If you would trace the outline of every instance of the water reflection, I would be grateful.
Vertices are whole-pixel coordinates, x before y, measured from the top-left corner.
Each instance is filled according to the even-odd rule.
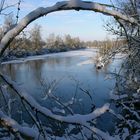
[[[30,94],[41,104],[51,109],[55,107],[56,103],[49,99],[44,100],[42,99],[45,95],[42,85],[42,81],[47,85],[47,83],[52,83],[53,80],[60,81],[59,83],[53,92],[54,95],[59,97],[64,103],[68,103],[75,96],[78,102],[74,105],[72,107],[75,113],[79,113],[84,114],[91,112],[91,108],[93,107],[93,103],[97,108],[105,104],[103,103],[109,102],[109,96],[110,88],[113,88],[115,82],[113,79],[105,80],[106,74],[115,69],[117,69],[121,62],[117,60],[107,65],[103,70],[99,70],[95,69],[94,65],[94,61],[92,63],[84,65],[78,65],[78,64],[88,60],[94,60],[93,57],[96,55],[95,51],[87,50],[81,51],[73,51],[73,53],[69,52],[61,53],[57,55],[51,54],[53,55],[48,56],[44,59],[37,60],[27,61],[23,63],[18,63],[4,64],[2,67],[2,71],[7,74]],[[106,122],[98,124],[100,128],[111,131],[112,128],[110,124],[114,123],[112,119],[108,119],[105,115],[103,121],[107,121],[109,122],[106,126]],[[89,91],[92,98],[92,101],[89,96],[82,91],[81,88],[85,90]],[[75,88],[78,83],[78,89]],[[74,53],[79,54],[74,56]],[[76,96],[75,94],[76,91]]]

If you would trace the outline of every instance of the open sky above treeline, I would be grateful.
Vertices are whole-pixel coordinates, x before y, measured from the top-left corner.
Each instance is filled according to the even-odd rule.
[[[76,11],[72,10],[74,11],[67,11],[55,12],[50,14],[35,21],[30,25],[28,27],[26,30],[31,30],[34,24],[38,24],[41,25],[42,29],[41,27],[42,35],[43,39],[45,39],[49,34],[54,33],[57,35],[61,35],[62,36],[66,34],[69,34],[74,37],[78,37],[82,40],[86,41],[99,40],[104,40],[107,38],[112,38],[112,35],[106,31],[103,25],[105,25],[106,21],[110,20],[112,18],[102,14],[93,12],[91,11]],[[19,20],[25,16],[27,14],[38,7],[42,6],[45,7],[54,5],[55,3],[59,1],[64,1],[62,0],[22,0],[20,8],[21,8],[19,15]],[[110,0],[85,0],[88,1],[94,1],[102,3],[109,4],[110,2]],[[17,11],[17,7],[16,6],[8,9],[8,11],[13,11],[13,15],[16,16]],[[18,2],[18,0],[6,0],[6,4],[9,5],[14,4]],[[3,21],[2,19],[1,22]]]

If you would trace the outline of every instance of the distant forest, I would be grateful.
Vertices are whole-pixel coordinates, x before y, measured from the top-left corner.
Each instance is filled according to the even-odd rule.
[[[72,36],[68,34],[63,36],[63,37],[59,35],[55,35],[54,33],[51,34],[44,40],[41,35],[41,26],[37,24],[35,24],[33,28],[29,31],[24,31],[17,36],[10,44],[5,52],[4,57],[5,60],[15,58],[30,56],[35,55],[48,54],[46,53],[62,52],[71,50],[75,50],[85,48],[92,48],[92,47],[96,48],[100,48],[100,52],[103,53],[104,53],[108,52],[111,48],[124,45],[125,43],[126,45],[126,41],[122,39],[114,40],[107,39],[103,41],[96,41],[98,40],[90,41],[83,41],[78,38],[80,37],[72,37]],[[6,32],[4,31],[7,31],[11,29],[14,24],[15,20],[14,20],[12,15],[8,15],[10,16],[6,16],[4,24],[0,29],[1,38]]]

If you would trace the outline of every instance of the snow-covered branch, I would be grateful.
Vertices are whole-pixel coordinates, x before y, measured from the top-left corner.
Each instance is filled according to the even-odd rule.
[[[6,115],[0,110],[0,124],[9,130],[14,134],[18,133],[21,134],[22,137],[24,138],[33,139],[37,139],[39,135],[39,132],[33,129],[28,127],[24,127],[17,123],[17,122]]]
[[[130,95],[128,94],[116,95],[111,93],[110,95],[110,99],[115,100],[115,101],[124,99],[132,97],[131,98],[137,99],[140,98],[140,97],[139,93],[135,93]]]
[[[106,15],[112,16],[117,19],[120,19],[126,21],[130,23],[139,25],[139,23],[133,18],[126,15],[122,14],[119,12],[110,9],[110,6],[104,5],[94,2],[90,2],[78,0],[72,0],[70,1],[64,1],[56,3],[54,6],[50,7],[45,7],[47,8],[41,7],[40,7],[35,10],[31,12],[22,19],[14,28],[9,31],[5,35],[2,39],[0,45],[0,56],[1,56],[9,44],[14,38],[15,37],[29,24],[33,21],[41,17],[53,12],[65,10],[88,10],[96,12],[98,12],[102,13]]]
[[[20,87],[13,81],[7,76],[0,74],[0,75],[5,81],[6,82],[12,87],[10,88],[13,88],[21,99],[26,101],[26,103],[27,103],[35,110],[46,116],[59,121],[68,123],[77,124],[81,124],[86,123],[86,122],[96,118],[100,116],[109,110],[109,104],[106,104],[102,107],[97,109],[91,113],[87,115],[83,115],[77,114],[70,116],[72,115],[68,116],[61,116],[53,114],[50,110],[44,107],[43,107],[36,102],[34,98],[33,98],[28,94],[27,94],[25,90]]]
[[[66,123],[71,124],[76,124],[81,125],[88,128],[89,129],[95,133],[100,136],[104,139],[109,140],[113,140],[114,138],[108,134],[94,127],[92,128],[91,129],[89,125],[88,127],[88,122],[99,117],[103,114],[109,110],[109,106],[110,106],[108,103],[103,106],[104,107],[98,108],[91,113],[89,114],[84,115],[76,114],[72,115],[64,116],[57,115],[53,113],[48,109],[42,106],[32,97],[28,94],[27,94],[25,90],[21,89],[18,85],[7,76],[6,76],[1,73],[0,72],[0,76],[16,93],[21,99],[22,100],[28,104],[31,108],[37,112],[41,113],[41,114],[54,120],[55,120]]]

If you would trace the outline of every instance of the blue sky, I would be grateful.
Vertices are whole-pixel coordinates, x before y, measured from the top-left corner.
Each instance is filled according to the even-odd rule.
[[[58,12],[52,13],[33,22],[26,30],[31,30],[31,29],[35,23],[39,24],[43,27],[41,28],[42,32],[42,36],[45,40],[50,33],[54,33],[62,36],[66,34],[69,34],[74,37],[78,37],[83,40],[103,40],[107,38],[111,38],[112,36],[107,32],[105,30],[103,26],[104,25],[106,20],[110,20],[110,17],[105,16],[99,13],[97,13],[90,11],[60,11],[62,12]],[[20,18],[22,18],[31,11],[35,9],[40,6],[44,6],[44,7],[53,5],[54,4],[58,1],[63,1],[61,0],[22,0],[20,14]],[[102,3],[107,3],[110,1],[108,0],[88,0],[91,1],[96,1]],[[7,0],[7,4],[12,4],[17,2],[17,0]],[[12,10],[16,13],[15,9],[13,8],[10,10]]]

